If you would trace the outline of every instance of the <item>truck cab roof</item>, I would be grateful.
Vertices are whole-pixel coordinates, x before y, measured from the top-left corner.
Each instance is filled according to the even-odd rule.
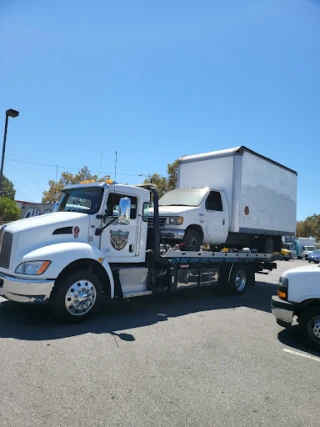
[[[117,192],[118,193],[124,193],[128,192],[128,190],[134,191],[137,195],[141,194],[145,195],[147,192],[149,195],[149,191],[147,189],[139,187],[132,185],[120,184],[113,182],[103,182],[89,181],[85,181],[77,184],[66,185],[62,190],[63,191],[74,189],[85,188],[101,188],[106,189]]]

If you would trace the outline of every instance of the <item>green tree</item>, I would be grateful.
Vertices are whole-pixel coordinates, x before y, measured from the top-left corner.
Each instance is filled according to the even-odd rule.
[[[313,215],[308,217],[303,221],[301,221],[297,222],[296,233],[297,237],[313,237],[318,241],[320,241],[320,216],[319,214],[315,214]]]
[[[90,180],[99,181],[103,181],[107,179],[107,177],[103,177],[99,179],[97,175],[92,175],[88,167],[85,166],[79,170],[78,173],[74,174],[67,172],[62,172],[60,179],[56,182],[52,180],[49,181],[49,189],[43,192],[42,203],[53,203],[59,201],[61,196],[61,190],[67,185],[76,184],[82,181]]]
[[[8,197],[0,197],[0,221],[3,222],[9,222],[14,221],[20,218],[20,210],[16,204],[15,201]]]
[[[7,177],[3,176],[2,181],[2,192],[1,196],[7,197],[14,201],[15,198],[16,190],[14,189],[14,185],[12,181],[10,181]]]
[[[146,184],[149,183],[154,184],[157,188],[159,198],[163,196],[168,190],[168,185],[167,178],[162,176],[158,174],[152,174],[154,175],[149,175],[149,177],[145,179],[144,183]]]
[[[167,164],[167,177],[162,176],[156,173],[148,176],[148,178],[144,180],[144,184],[151,183],[157,186],[158,194],[159,194],[159,198],[161,197],[167,192],[177,187],[177,182],[178,160],[176,160],[172,163]]]
[[[177,159],[173,163],[169,163],[167,167],[168,179],[167,177],[168,187],[168,191],[173,189],[176,188],[177,184],[177,178],[178,168],[179,164]]]

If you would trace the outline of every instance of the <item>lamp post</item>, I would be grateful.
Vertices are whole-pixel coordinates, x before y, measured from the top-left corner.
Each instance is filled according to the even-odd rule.
[[[2,187],[3,175],[4,159],[5,155],[6,141],[8,125],[8,121],[9,117],[14,118],[18,117],[19,116],[19,112],[13,109],[8,109],[6,112],[6,116],[4,132],[3,144],[2,153],[1,163],[0,178],[0,197],[2,194]]]

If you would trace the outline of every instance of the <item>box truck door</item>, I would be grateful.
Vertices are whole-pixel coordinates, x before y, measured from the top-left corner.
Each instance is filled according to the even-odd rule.
[[[211,191],[207,197],[205,204],[205,211],[204,216],[205,224],[205,228],[204,232],[209,235],[211,245],[212,244],[218,244],[223,243],[227,240],[228,230],[228,226],[226,218],[227,210],[223,205],[222,196],[220,192],[216,191]]]

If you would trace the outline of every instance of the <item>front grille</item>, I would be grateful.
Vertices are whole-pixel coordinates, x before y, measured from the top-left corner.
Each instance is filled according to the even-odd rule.
[[[0,253],[0,267],[2,267],[8,269],[10,265],[11,252],[12,248],[12,240],[13,240],[12,236],[13,235],[8,232],[4,232],[2,239]]]
[[[159,217],[159,223],[160,227],[165,227],[166,221],[166,217]],[[148,226],[150,227],[154,227],[154,217],[148,217]]]

